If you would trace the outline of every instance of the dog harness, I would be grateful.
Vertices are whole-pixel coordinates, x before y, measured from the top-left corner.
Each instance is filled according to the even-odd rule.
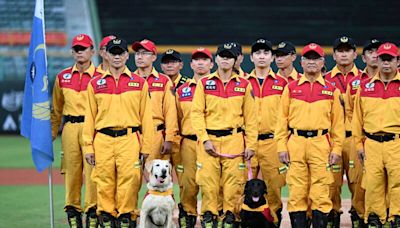
[[[274,218],[271,214],[271,212],[268,204],[265,204],[260,206],[256,208],[251,208],[247,205],[244,203],[242,203],[241,208],[241,209],[245,211],[256,212],[261,212],[268,221],[272,223],[273,221],[274,223]]]
[[[149,195],[167,196],[170,196],[171,195],[174,199],[173,194],[173,189],[171,188],[164,192],[162,192],[154,190],[148,190],[145,195],[144,198],[145,198]]]

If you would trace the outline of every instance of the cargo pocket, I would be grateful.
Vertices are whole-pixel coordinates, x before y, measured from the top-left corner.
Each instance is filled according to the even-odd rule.
[[[66,171],[66,166],[64,156],[64,152],[62,151],[60,151],[60,159],[61,157],[60,162],[61,162],[60,167],[60,174],[64,175]]]

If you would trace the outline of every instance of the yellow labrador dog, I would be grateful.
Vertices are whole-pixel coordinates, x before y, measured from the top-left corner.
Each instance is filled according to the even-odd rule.
[[[176,227],[172,220],[173,212],[175,206],[175,202],[173,196],[172,170],[172,166],[169,161],[163,160],[153,160],[153,161],[146,163],[146,169],[149,174],[149,181],[147,185],[148,190],[142,204],[140,215],[140,221],[139,228],[161,228],[159,227],[168,228],[174,228]]]

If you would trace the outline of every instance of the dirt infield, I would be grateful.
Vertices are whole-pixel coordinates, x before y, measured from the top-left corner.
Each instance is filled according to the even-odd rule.
[[[41,174],[34,169],[0,169],[0,186],[21,185],[48,185],[48,172],[44,170]],[[350,206],[350,200],[347,199],[342,201],[342,207],[343,213],[341,217],[341,227],[351,227],[350,215],[348,213]],[[62,175],[58,171],[58,169],[53,169],[53,184],[58,185],[63,185],[63,179]],[[290,227],[290,222],[288,214],[286,208],[286,199],[284,199],[283,219],[282,226],[283,228]],[[177,208],[174,213],[175,221],[177,221],[178,213]],[[199,222],[196,227],[200,227]],[[201,202],[198,203],[201,204]]]

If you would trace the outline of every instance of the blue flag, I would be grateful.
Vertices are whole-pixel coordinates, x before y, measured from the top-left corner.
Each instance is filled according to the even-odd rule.
[[[42,171],[51,165],[54,159],[53,152],[50,115],[49,89],[47,71],[47,66],[44,21],[44,5],[43,0],[37,0],[36,3],[31,34],[27,69],[25,83],[21,128],[21,135],[29,139],[31,144],[31,150],[33,161],[38,171]]]

